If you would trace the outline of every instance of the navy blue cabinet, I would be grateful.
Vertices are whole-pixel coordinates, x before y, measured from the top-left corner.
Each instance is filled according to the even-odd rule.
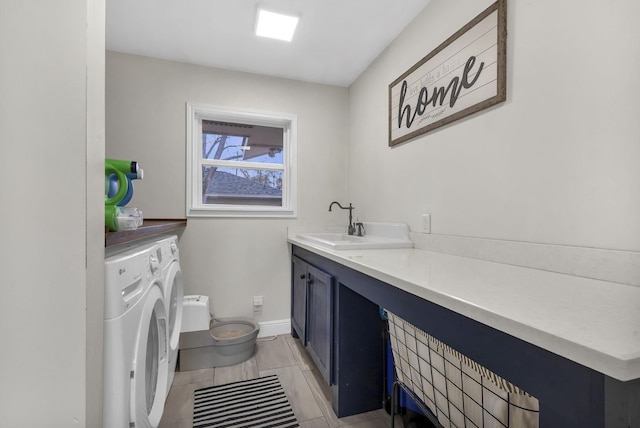
[[[329,386],[331,384],[332,327],[333,315],[333,307],[332,303],[333,293],[333,277],[330,275],[310,265],[307,267],[308,283],[307,300],[308,304],[307,309],[307,342],[306,347],[321,374]]]
[[[331,385],[333,326],[333,277],[301,259],[294,256],[292,260],[292,326],[295,334],[299,337],[327,384]]]
[[[383,388],[382,379],[382,350],[381,329],[378,305],[351,290],[344,283],[351,283],[355,279],[343,274],[347,271],[334,264],[327,264],[327,260],[293,245],[292,252],[292,302],[291,309],[293,334],[300,339],[331,390],[333,409],[340,418],[381,408]]]
[[[306,332],[307,296],[307,266],[309,265],[297,257],[293,256],[292,259],[292,296],[291,319],[293,335],[301,340],[302,344],[306,345],[307,341]]]

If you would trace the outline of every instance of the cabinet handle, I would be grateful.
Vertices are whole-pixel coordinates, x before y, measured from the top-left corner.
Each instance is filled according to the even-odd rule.
[[[305,279],[306,278],[306,274],[302,274],[301,276],[300,274],[300,279]]]

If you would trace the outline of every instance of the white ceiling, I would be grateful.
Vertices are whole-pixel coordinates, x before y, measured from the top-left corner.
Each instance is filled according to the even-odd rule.
[[[430,0],[146,0],[108,0],[106,19],[106,48],[110,50],[158,58],[312,82],[342,86],[349,86],[426,5]],[[254,30],[256,13],[258,5],[273,11],[298,14],[301,18],[291,43],[254,36]]]

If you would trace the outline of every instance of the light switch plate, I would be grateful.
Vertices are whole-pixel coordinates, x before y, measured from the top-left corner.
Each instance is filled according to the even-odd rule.
[[[431,233],[431,215],[427,213],[426,213],[422,215],[422,232],[425,233]]]

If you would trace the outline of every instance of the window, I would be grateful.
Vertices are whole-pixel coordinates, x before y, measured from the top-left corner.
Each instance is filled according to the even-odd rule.
[[[268,113],[187,104],[187,212],[189,216],[295,217],[296,187],[295,151],[296,141],[296,115]]]

